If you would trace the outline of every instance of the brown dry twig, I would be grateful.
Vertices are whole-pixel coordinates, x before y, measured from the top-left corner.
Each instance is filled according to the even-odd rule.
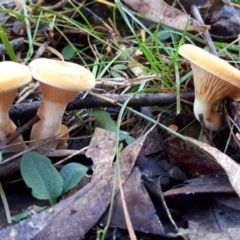
[[[81,93],[74,99],[69,103],[66,110],[74,110],[86,108],[113,107],[115,102],[122,104],[132,95],[130,94],[125,94],[121,95],[117,94],[100,94],[101,99],[90,95],[88,95],[83,99],[84,94]],[[176,95],[171,93],[142,93],[138,97],[134,97],[129,101],[128,106],[131,107],[154,106],[168,106],[176,102]],[[10,117],[15,120],[33,117],[36,115],[37,110],[41,104],[41,101],[36,101],[34,102],[24,103],[13,105],[10,110]],[[194,98],[194,93],[190,92],[181,94],[181,99],[193,102]],[[114,101],[112,103],[108,101],[104,100],[105,97]]]
[[[29,121],[20,128],[10,136],[4,140],[5,141],[0,142],[0,150],[5,146],[12,142],[12,141],[22,134],[27,130],[34,124],[38,121],[39,121],[39,117],[37,115]]]
[[[18,51],[19,50],[23,47],[24,43],[24,42],[23,38],[18,38],[16,39],[15,39],[9,42],[12,47],[14,51]],[[7,54],[7,52],[6,47],[2,44],[0,44],[0,56]]]

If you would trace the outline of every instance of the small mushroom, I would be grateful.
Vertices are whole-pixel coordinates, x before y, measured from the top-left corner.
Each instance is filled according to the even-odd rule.
[[[66,106],[80,91],[86,91],[92,89],[95,85],[95,77],[89,70],[77,64],[68,62],[41,58],[32,61],[29,65],[33,78],[39,81],[43,99],[43,101],[37,113],[40,119],[32,128],[31,133],[30,140],[39,140],[52,137],[59,133],[62,119]],[[37,148],[40,150],[52,150],[56,148],[58,141],[54,141]],[[30,143],[31,147],[36,145],[43,141]]]
[[[221,115],[217,112],[212,109],[214,104],[218,101],[222,99],[227,96],[235,100],[240,100],[240,71],[232,66],[226,61],[196,46],[188,44],[184,44],[179,49],[179,53],[191,63],[193,74],[195,90],[194,113],[199,122],[199,115],[203,113],[203,119],[206,127],[211,130],[217,131],[221,124]]]
[[[59,140],[57,145],[57,149],[67,149],[68,147],[67,140],[69,137],[69,132],[65,133]],[[68,130],[68,127],[66,125],[62,124],[61,124],[60,128],[59,133],[63,133]]]
[[[9,110],[16,96],[18,88],[23,86],[31,81],[32,77],[31,73],[28,67],[15,62],[6,61],[4,62],[0,62],[0,141],[4,140],[16,131],[16,126],[9,117]],[[21,144],[14,146],[5,148],[2,152],[11,151],[21,151],[27,149],[27,146],[23,142],[22,136],[18,136],[11,144],[22,142]]]

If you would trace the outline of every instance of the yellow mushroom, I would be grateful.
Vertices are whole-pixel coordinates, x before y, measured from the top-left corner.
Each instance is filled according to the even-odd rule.
[[[39,140],[52,137],[59,133],[62,119],[67,104],[81,91],[86,91],[92,89],[95,85],[95,77],[89,70],[77,64],[73,63],[41,58],[32,61],[29,65],[33,78],[39,81],[43,99],[43,101],[37,113],[40,119],[32,128],[31,133],[30,140]],[[44,145],[38,148],[40,150],[52,150],[56,148],[58,141],[54,141],[54,142]],[[34,146],[40,143],[38,142],[33,142],[30,146]]]
[[[9,110],[16,96],[18,88],[23,86],[31,81],[32,77],[31,73],[28,67],[15,62],[6,61],[4,62],[0,62],[0,141],[4,140],[16,131],[16,127],[14,123],[10,120],[9,115]],[[22,144],[10,147],[3,150],[4,152],[9,151],[21,151],[27,149],[27,146],[23,143]],[[15,143],[24,142],[21,136],[18,136],[11,144]]]
[[[240,71],[232,66],[226,61],[206,51],[201,48],[194,45],[186,44],[179,47],[179,53],[190,62],[193,73],[194,82],[195,90],[194,113],[199,122],[199,115],[203,113],[203,119],[205,124],[208,129],[216,131],[218,130],[221,124],[221,115],[212,109],[214,104],[218,101],[222,99],[227,96],[235,100],[240,100]]]

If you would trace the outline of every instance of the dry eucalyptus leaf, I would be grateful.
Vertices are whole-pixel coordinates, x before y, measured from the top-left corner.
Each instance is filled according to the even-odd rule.
[[[191,179],[185,181],[184,183],[185,185],[182,184],[180,187],[171,189],[164,192],[164,196],[166,197],[171,196],[182,194],[187,194],[194,193],[192,194],[201,193],[233,193],[234,191],[227,178],[228,177],[222,176],[224,177],[217,177],[219,178],[213,177],[206,177]]]
[[[149,19],[156,22],[160,22],[164,25],[169,26],[169,27],[181,30],[185,30],[187,25],[188,25],[187,31],[192,31],[203,32],[211,28],[208,26],[199,24],[197,21],[191,18],[186,14],[179,10],[168,5],[168,4],[161,0],[123,0],[124,3],[133,10],[138,13],[139,13]]]
[[[240,230],[239,225],[240,212],[236,210],[222,204],[212,199],[206,199],[206,201],[203,200],[196,202],[188,212],[184,215],[184,219],[188,220],[188,228],[189,232],[188,239],[193,240],[227,240],[239,239]]]
[[[212,159],[212,157],[208,155],[192,144],[186,141],[181,140],[180,138],[174,137],[175,138],[170,138],[165,140],[164,143],[165,149],[168,154],[176,161],[182,165],[184,166],[184,168],[195,174],[199,175],[220,174],[220,175],[224,174],[224,171],[220,165]]]
[[[21,11],[22,11],[23,7],[23,4],[26,4],[26,1],[25,0],[23,1],[19,0],[15,0],[15,4],[18,10]]]
[[[133,73],[135,77],[139,77],[144,76],[144,71],[143,66],[138,63],[136,63],[130,62],[129,64],[128,62],[128,67],[132,73]]]
[[[108,168],[111,167],[116,153],[116,134],[113,132],[107,131],[103,129],[97,127],[92,138],[90,144],[86,153],[87,158],[92,158],[92,160],[94,164],[93,168],[94,172],[93,179],[97,176],[103,172],[103,170]]]
[[[209,144],[203,143],[201,142],[192,138],[188,138],[189,140],[209,154],[214,157],[216,161],[225,171],[227,175],[232,186],[236,192],[239,197],[240,197],[240,165],[238,164],[233,160],[225,154],[221,152],[217,149],[208,145]]]
[[[164,234],[164,230],[162,224],[157,215],[153,204],[142,182],[141,178],[141,174],[138,168],[134,168],[131,174],[126,182],[123,187],[124,195],[133,227],[135,231],[147,233],[152,234]],[[119,192],[116,197],[116,200],[113,211],[113,215],[111,221],[111,227],[118,228],[127,229],[125,218],[122,206],[122,202],[121,197]],[[105,213],[101,221],[106,223],[108,215]]]

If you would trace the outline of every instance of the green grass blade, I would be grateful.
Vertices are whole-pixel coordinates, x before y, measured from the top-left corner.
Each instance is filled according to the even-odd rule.
[[[2,42],[4,45],[9,56],[12,61],[17,62],[17,58],[15,53],[6,34],[1,24],[0,27],[0,37],[2,41]]]

